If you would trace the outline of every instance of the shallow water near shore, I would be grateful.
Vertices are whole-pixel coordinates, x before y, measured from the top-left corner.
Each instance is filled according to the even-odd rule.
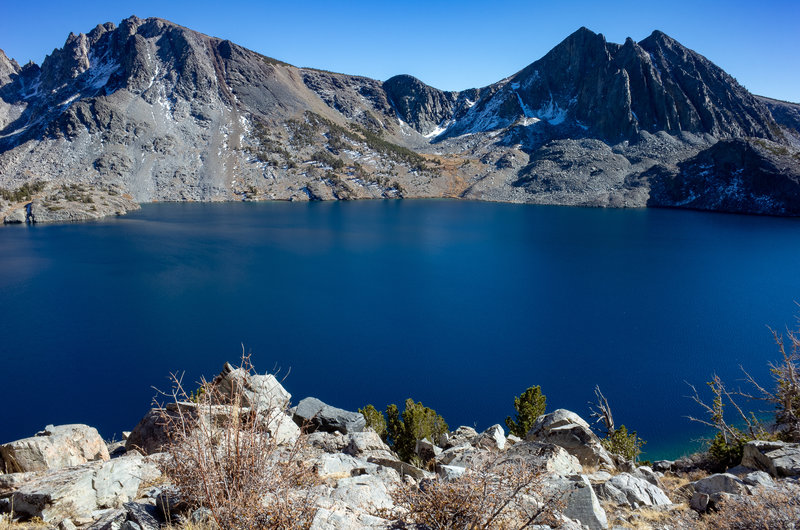
[[[183,372],[188,387],[202,375],[212,377],[226,360],[237,361],[243,343],[260,372],[279,367],[295,403],[310,394],[336,406],[353,410],[370,402],[379,408],[413,397],[441,413],[452,427],[464,424],[483,429],[513,413],[513,396],[538,383],[548,397],[548,409],[568,408],[587,418],[593,387],[598,383],[613,407],[616,422],[636,430],[647,442],[645,459],[674,458],[692,449],[703,430],[683,417],[702,413],[688,398],[687,380],[702,390],[713,372],[736,385],[740,364],[768,384],[767,362],[778,357],[768,326],[781,330],[794,325],[800,292],[800,220],[663,210],[608,210],[436,200],[313,203],[150,204],[127,216],[96,222],[53,226],[1,227],[0,326],[0,442],[28,436],[50,423],[88,423],[110,438],[132,428],[148,408],[157,388],[168,389],[170,372]]]

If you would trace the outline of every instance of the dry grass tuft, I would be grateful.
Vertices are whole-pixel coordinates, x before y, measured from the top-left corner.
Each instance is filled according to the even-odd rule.
[[[316,480],[311,470],[303,462],[301,454],[304,444],[303,436],[293,445],[281,446],[270,433],[270,421],[275,421],[282,410],[254,410],[243,406],[243,387],[235,384],[229,394],[224,394],[213,384],[203,381],[200,392],[192,395],[192,404],[178,377],[173,377],[174,388],[173,397],[178,412],[174,415],[164,413],[163,420],[169,425],[172,437],[168,450],[169,457],[163,460],[162,471],[177,488],[183,501],[193,508],[205,507],[210,510],[212,522],[222,529],[283,529],[308,528],[316,512],[312,488]],[[248,356],[243,356],[241,367],[248,375],[254,371]]]
[[[557,524],[557,513],[560,503],[543,492],[542,481],[544,475],[541,470],[520,461],[490,459],[469,469],[458,479],[447,482],[438,479],[422,481],[418,484],[403,484],[390,492],[397,508],[391,513],[380,513],[381,517],[397,520],[398,524],[420,525],[431,530],[459,528],[479,529],[498,528],[525,528],[535,524]]]
[[[15,521],[11,514],[0,514],[0,530],[36,530],[53,528],[52,526],[46,523],[37,517],[34,518],[25,522]]]
[[[776,489],[760,488],[749,496],[743,496],[738,499],[723,502],[719,510],[704,517],[703,521],[708,529],[721,530],[793,530],[800,526],[800,486],[782,482]]]

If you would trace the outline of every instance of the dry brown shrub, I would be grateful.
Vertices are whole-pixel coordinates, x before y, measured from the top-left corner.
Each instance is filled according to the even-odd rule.
[[[14,519],[13,514],[0,514],[0,530],[32,530],[49,529],[53,527],[45,522],[38,517],[25,521],[18,521]]]
[[[667,473],[660,477],[660,481],[663,487],[662,488],[668,496],[674,502],[681,500],[688,502],[692,495],[692,490],[687,486],[691,483],[709,476],[708,472],[701,470],[695,470],[687,473]]]
[[[729,500],[722,503],[719,510],[704,517],[703,521],[709,529],[722,530],[793,530],[800,527],[800,487],[795,484],[783,483],[775,488],[759,488],[751,495]]]
[[[182,386],[180,377],[173,375],[173,414],[164,413],[163,418],[171,433],[171,442],[167,450],[169,458],[163,459],[163,472],[178,490],[181,498],[193,508],[204,507],[210,510],[212,522],[222,529],[292,529],[309,527],[316,511],[312,487],[316,480],[312,472],[303,462],[304,437],[289,446],[281,446],[269,432],[281,411],[257,411],[244,406],[242,385],[234,385],[230,395],[225,395],[213,384],[203,380],[199,391],[190,396]],[[248,356],[243,356],[241,367],[248,375],[254,371]]]
[[[392,490],[391,495],[396,507],[393,513],[380,513],[382,517],[396,519],[400,525],[420,525],[431,530],[448,529],[522,529],[537,524],[556,524],[560,502],[551,496],[545,494],[542,482],[545,473],[540,469],[518,460],[499,460],[495,458],[473,465],[460,478],[450,481],[435,479],[422,481],[418,484],[403,484]]]

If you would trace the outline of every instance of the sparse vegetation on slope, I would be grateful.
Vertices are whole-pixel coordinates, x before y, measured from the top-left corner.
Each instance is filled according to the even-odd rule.
[[[199,390],[188,395],[182,386],[180,378],[173,375],[174,389],[172,395],[177,414],[164,413],[162,418],[171,434],[171,441],[167,449],[169,457],[162,461],[164,474],[178,490],[182,499],[194,508],[204,507],[209,510],[214,523],[221,529],[281,529],[308,528],[316,511],[312,487],[316,478],[302,460],[303,437],[289,447],[279,445],[275,432],[278,423],[286,418],[284,411],[279,409],[267,410],[245,405],[243,385],[234,384],[230,393],[224,393],[214,383],[203,381]],[[254,370],[247,357],[243,357],[240,369],[248,375]]]

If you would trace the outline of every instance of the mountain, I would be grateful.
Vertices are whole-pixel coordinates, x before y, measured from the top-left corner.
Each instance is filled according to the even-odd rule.
[[[160,19],[130,17],[117,25],[106,23],[85,34],[71,35],[40,64],[19,65],[0,51],[0,214],[10,221],[59,221],[122,213],[148,201],[269,199],[308,200],[446,196],[498,201],[623,207],[660,206],[788,215],[800,213],[796,189],[800,168],[800,105],[754,96],[713,63],[658,31],[640,42],[610,43],[602,36],[582,27],[539,60],[507,78],[486,87],[456,92],[440,91],[409,75],[398,75],[383,82],[368,78],[297,67]]]

